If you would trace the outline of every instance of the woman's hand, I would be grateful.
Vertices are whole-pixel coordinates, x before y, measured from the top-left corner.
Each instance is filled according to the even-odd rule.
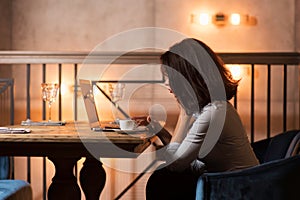
[[[140,126],[146,126],[149,128],[149,132],[158,137],[164,145],[167,145],[170,141],[172,137],[172,135],[165,129],[164,128],[159,122],[153,119],[152,120],[150,116],[144,116],[140,117],[133,117],[132,119],[136,121],[136,123]]]
[[[141,116],[137,117],[132,117],[133,121],[134,119],[138,127],[139,126],[147,126],[150,122],[150,117],[148,116]]]

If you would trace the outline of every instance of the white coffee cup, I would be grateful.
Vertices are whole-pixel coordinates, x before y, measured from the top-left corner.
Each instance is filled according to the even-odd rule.
[[[124,120],[119,120],[120,129],[123,130],[132,130],[136,128],[136,126],[137,126],[135,121],[130,119],[122,119]]]

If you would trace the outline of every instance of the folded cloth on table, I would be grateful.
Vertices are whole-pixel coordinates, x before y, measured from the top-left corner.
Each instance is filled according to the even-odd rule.
[[[0,133],[30,133],[31,131],[30,129],[24,128],[16,128],[4,127],[0,127]]]
[[[66,124],[66,122],[64,121],[37,121],[25,120],[27,121],[23,121],[22,120],[21,125],[28,126],[62,126]]]

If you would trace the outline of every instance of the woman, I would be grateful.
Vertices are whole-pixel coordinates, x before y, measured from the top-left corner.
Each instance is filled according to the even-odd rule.
[[[228,101],[236,94],[238,81],[233,80],[229,71],[225,68],[223,63],[219,57],[205,44],[198,40],[188,38],[173,46],[161,56],[162,67],[162,71],[166,78],[166,84],[179,103],[181,110],[177,124],[170,142],[165,148],[164,159],[166,160],[166,164],[152,174],[149,179],[147,184],[146,193],[147,199],[195,199],[197,179],[205,170],[209,172],[217,172],[237,170],[257,165],[258,161],[251,147],[244,128],[239,116],[235,109]],[[155,122],[150,123],[156,127]],[[158,133],[159,138],[161,133]]]

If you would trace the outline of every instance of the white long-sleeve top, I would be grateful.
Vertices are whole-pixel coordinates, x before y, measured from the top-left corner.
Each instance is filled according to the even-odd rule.
[[[168,168],[173,171],[182,171],[189,167],[196,168],[202,168],[204,164],[198,160],[203,161],[208,171],[223,171],[234,170],[253,166],[258,164],[258,162],[250,144],[245,130],[238,114],[232,105],[228,102],[214,102],[205,106],[200,113],[196,114],[192,117],[179,119],[180,126],[175,132],[174,138],[167,147],[165,155],[165,160],[169,163]],[[192,121],[191,125],[188,124]]]

